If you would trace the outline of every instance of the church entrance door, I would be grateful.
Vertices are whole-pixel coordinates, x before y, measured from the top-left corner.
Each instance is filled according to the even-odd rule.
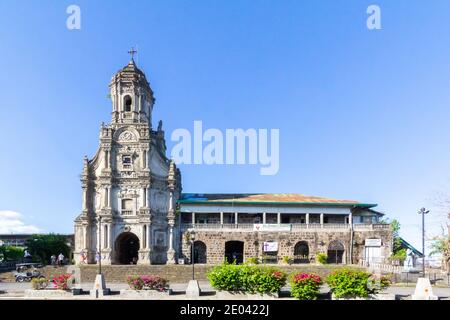
[[[128,232],[124,232],[117,237],[116,243],[117,261],[121,264],[136,264],[138,259],[138,251],[140,247],[138,237],[134,233]]]

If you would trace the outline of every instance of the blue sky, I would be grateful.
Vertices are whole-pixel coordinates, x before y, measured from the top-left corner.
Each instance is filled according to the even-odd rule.
[[[420,218],[416,211],[423,205],[433,210],[427,221],[432,227],[428,235],[438,234],[446,208],[438,208],[438,194],[449,192],[450,164],[450,40],[450,1],[363,1],[126,1],[5,1],[0,2],[0,40],[0,86],[2,94],[0,125],[3,134],[0,140],[0,212],[15,212],[5,215],[26,229],[36,227],[47,232],[73,233],[73,219],[79,214],[81,206],[80,174],[84,155],[93,156],[97,149],[100,123],[110,121],[110,102],[107,98],[109,78],[130,60],[127,52],[131,46],[138,45],[137,64],[145,72],[155,93],[154,124],[162,118],[169,151],[173,144],[169,134],[176,128],[192,129],[194,120],[202,120],[204,128],[276,128],[280,130],[280,169],[276,176],[260,176],[258,166],[181,165],[184,192],[255,192],[298,193],[378,203],[378,209],[401,221],[403,237],[420,248]],[[366,9],[372,3],[381,7],[382,30],[366,29]],[[71,3],[81,7],[81,30],[68,30],[66,9]]]

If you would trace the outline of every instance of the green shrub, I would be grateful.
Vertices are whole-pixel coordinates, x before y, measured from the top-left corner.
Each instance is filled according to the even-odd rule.
[[[317,275],[313,273],[297,273],[292,276],[291,281],[291,295],[296,298],[300,300],[316,300],[320,292],[320,287],[323,282],[321,278]]]
[[[262,294],[267,293],[276,293],[286,284],[286,274],[275,268],[252,265],[244,265],[228,264],[226,263],[222,265],[214,267],[207,275],[210,282],[211,286],[217,290],[237,292],[258,293]]]
[[[49,281],[45,278],[33,278],[31,281],[32,289],[37,290],[42,290],[48,287]]]
[[[250,257],[248,258],[247,258],[245,263],[248,264],[255,264],[253,265],[259,264],[259,261],[257,257]]]
[[[327,255],[323,253],[318,253],[316,256],[316,261],[321,264],[326,264],[328,259]]]
[[[365,271],[361,271],[349,269],[343,269],[338,271],[335,271],[328,276],[326,281],[330,287],[331,291],[337,298],[344,297],[348,298],[359,297],[367,297],[371,294],[377,293],[390,285],[390,281],[388,277],[384,276],[377,276]]]
[[[291,262],[291,258],[290,260],[289,256],[283,256],[282,259],[283,263],[288,264],[292,263]]]

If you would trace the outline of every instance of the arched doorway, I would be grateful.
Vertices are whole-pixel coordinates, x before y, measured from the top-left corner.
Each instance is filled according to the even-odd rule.
[[[197,263],[206,263],[207,261],[207,248],[205,243],[201,241],[195,241],[194,244],[194,262]]]
[[[232,263],[234,262],[232,261],[236,261],[236,264],[242,264],[243,262],[244,242],[240,241],[228,241],[226,242],[225,243],[225,258],[227,262]]]
[[[134,233],[128,232],[124,232],[117,237],[116,242],[116,246],[117,262],[120,264],[136,264],[138,259],[138,251],[140,247],[139,239]]]
[[[344,246],[343,245],[340,241],[336,240],[333,241],[329,243],[327,254],[328,258],[328,263],[341,264],[343,263],[344,250]]]
[[[305,241],[298,241],[294,247],[294,263],[309,263],[309,247],[307,242]]]

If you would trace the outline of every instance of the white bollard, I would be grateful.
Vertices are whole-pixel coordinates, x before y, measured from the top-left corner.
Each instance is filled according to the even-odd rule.
[[[414,294],[412,296],[412,300],[438,300],[438,297],[435,295],[433,293],[430,281],[428,278],[418,278]]]

